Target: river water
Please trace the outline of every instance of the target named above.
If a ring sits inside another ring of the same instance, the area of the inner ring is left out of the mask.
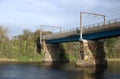
[[[108,63],[108,68],[104,68],[102,67],[98,68],[92,67],[75,67],[75,63],[65,63],[67,64],[59,63],[52,63],[52,64],[48,62],[44,63],[7,63],[3,62],[5,63],[0,63],[0,79],[120,79],[120,61],[112,61]]]

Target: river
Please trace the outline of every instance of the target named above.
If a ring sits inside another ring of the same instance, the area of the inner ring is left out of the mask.
[[[102,67],[98,68],[92,67],[75,67],[75,63],[55,63],[51,65],[52,64],[48,62],[44,63],[9,63],[5,62],[0,63],[0,79],[120,79],[120,61],[112,61],[108,63],[108,68],[104,68]]]

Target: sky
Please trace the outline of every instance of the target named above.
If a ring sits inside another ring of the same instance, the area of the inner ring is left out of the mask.
[[[8,28],[10,37],[21,34],[24,29],[28,29],[32,31],[36,31],[35,30],[40,28],[41,25],[55,26],[59,26],[63,29],[62,30],[79,27],[80,15],[80,11],[87,12],[97,13],[106,15],[107,17],[107,19],[111,19],[118,18],[120,17],[120,0],[0,0],[0,25],[6,28]],[[101,18],[102,17],[97,17],[89,15],[85,15],[83,18],[84,22],[82,23],[85,25],[87,25],[93,22],[102,21]],[[53,30],[53,28],[48,27],[43,29],[46,30],[59,31],[56,29],[57,30]],[[95,20],[96,19],[98,20]]]

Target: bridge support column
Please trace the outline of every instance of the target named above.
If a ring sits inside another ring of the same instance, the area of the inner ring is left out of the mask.
[[[107,66],[107,61],[105,59],[104,44],[104,42],[102,41],[94,41],[82,40],[84,41],[80,41],[80,54],[79,58],[76,63],[76,66]]]
[[[59,49],[59,44],[46,44],[46,41],[43,41],[43,56],[42,60],[45,61],[51,61],[49,62],[55,61],[59,61],[60,52]]]

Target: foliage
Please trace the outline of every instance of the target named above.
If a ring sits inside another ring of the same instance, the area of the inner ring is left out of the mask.
[[[6,28],[2,28],[4,27],[0,26],[0,57],[4,57],[13,59],[17,59],[23,61],[40,61],[43,55],[43,53],[40,49],[40,47],[41,47],[39,42],[40,40],[39,41],[40,35],[40,30],[36,30],[35,32],[31,32],[31,31],[27,29],[23,30],[23,34],[21,35],[15,36],[10,40],[9,41],[8,34],[8,29]],[[67,58],[71,61],[76,61],[79,55],[79,48],[80,50],[79,42],[73,42],[69,43],[64,43],[60,45],[61,51],[65,53],[60,54],[61,58],[62,60],[63,58],[63,60]],[[107,58],[120,58],[120,37],[116,37],[118,38],[110,38],[105,40],[105,47]],[[44,35],[47,34],[53,33],[49,31],[46,32],[43,32]]]
[[[23,34],[22,35],[14,36],[10,41],[8,38],[7,33],[8,33],[7,29],[2,27],[1,25],[0,28],[0,57],[4,57],[13,59],[17,59],[23,61],[29,61],[27,60],[32,61],[39,61],[41,60],[41,56],[40,51],[35,51],[39,48],[39,50],[40,50],[39,46],[37,49],[37,45],[39,45],[39,36],[40,30],[36,30],[35,32],[31,32],[31,31],[27,29],[23,30]],[[47,34],[52,32],[45,32],[42,34]]]
[[[65,54],[66,59],[67,58],[71,61],[76,61],[78,59],[79,51],[79,47],[80,49],[79,44],[79,42],[71,42],[69,43],[63,43],[62,46],[64,50]]]
[[[105,47],[106,53],[107,58],[120,58],[120,37],[115,37],[117,38],[112,38],[106,39],[105,43]]]

